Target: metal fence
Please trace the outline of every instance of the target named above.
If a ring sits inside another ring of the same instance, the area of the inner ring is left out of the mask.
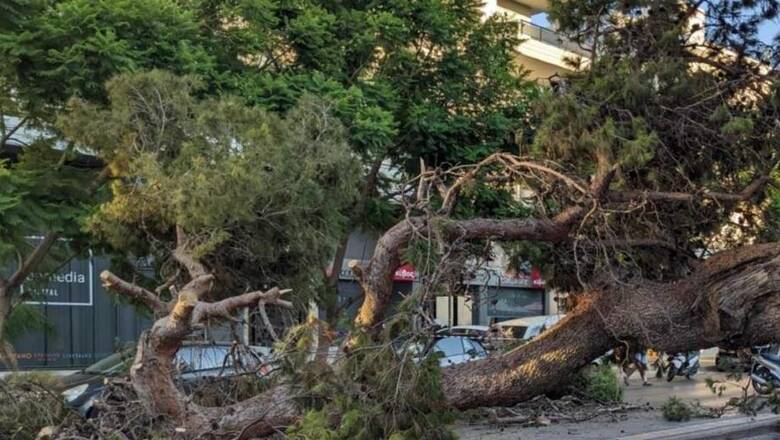
[[[576,42],[569,40],[552,30],[526,21],[520,21],[520,34],[534,39],[586,57],[590,56],[590,51],[586,48],[582,47]]]
[[[100,282],[98,274],[110,265],[107,259],[90,256],[71,260],[55,274],[43,277],[36,285],[24,286],[37,291],[34,299],[23,306],[32,308],[39,313],[45,323],[45,329],[29,331],[13,342],[20,369],[44,368],[69,369],[84,367],[114,352],[121,343],[135,340],[143,329],[151,326],[151,320],[140,313],[131,305],[119,302],[107,293]],[[0,370],[5,367],[0,362]]]

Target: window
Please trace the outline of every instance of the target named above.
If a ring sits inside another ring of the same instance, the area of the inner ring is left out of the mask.
[[[434,347],[434,352],[442,352],[444,355],[444,357],[448,357],[462,355],[464,354],[463,346],[460,337],[448,337],[437,341]]]
[[[464,346],[466,354],[470,354],[471,349],[476,356],[485,356],[487,355],[486,351],[483,346],[479,343],[475,341],[468,339],[464,338],[462,342]]]
[[[202,346],[187,346],[180,349],[177,354],[176,368],[181,372],[190,372],[211,369],[223,368],[223,366],[229,366],[233,363],[229,359],[225,360],[228,355],[228,347],[220,346],[211,346],[206,345]]]

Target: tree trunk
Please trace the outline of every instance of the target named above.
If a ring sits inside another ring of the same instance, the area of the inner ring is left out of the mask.
[[[447,368],[443,372],[443,387],[446,398],[455,408],[464,409],[487,405],[510,405],[557,389],[580,368],[618,344],[628,342],[666,352],[678,352],[715,346],[746,347],[780,341],[780,242],[775,244],[750,246],[717,255],[706,262],[691,276],[681,281],[662,283],[640,280],[624,283],[612,282],[583,295],[576,309],[540,337],[502,356]]]
[[[200,410],[195,405],[189,405],[185,396],[178,391],[174,382],[174,361],[176,353],[181,346],[181,342],[166,340],[158,336],[157,331],[153,328],[144,332],[139,339],[136,355],[130,371],[133,386],[140,400],[151,414],[157,414],[165,416],[180,426],[197,431],[206,427],[207,420]],[[156,322],[154,328],[160,324],[165,325],[165,319]]]
[[[350,231],[346,231],[340,240],[333,259],[331,267],[331,272],[327,275],[325,293],[334,297],[326,299],[324,303],[325,309],[326,319],[331,325],[335,325],[339,317],[340,306],[338,303],[338,282],[342,266],[346,253],[349,239]],[[351,229],[352,222],[349,223]]]
[[[7,322],[13,310],[10,288],[3,282],[0,286],[0,361],[9,368],[14,370],[18,367],[15,351],[10,342],[6,340],[6,333],[5,333]]]

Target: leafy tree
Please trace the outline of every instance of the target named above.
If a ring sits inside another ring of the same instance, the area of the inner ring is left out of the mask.
[[[79,251],[83,243],[83,234],[81,227],[90,210],[90,204],[95,198],[97,172],[74,163],[75,153],[70,150],[57,151],[51,147],[52,139],[38,139],[13,161],[0,159],[0,267],[4,268],[0,283],[0,360],[7,365],[16,365],[12,347],[8,344],[4,336],[18,334],[21,328],[30,328],[30,324],[36,321],[30,310],[24,311],[25,319],[12,319],[13,315],[25,301],[36,298],[35,280],[28,279],[33,274],[55,270],[61,261],[66,261]],[[27,281],[33,281],[22,291],[21,286]],[[68,237],[69,241],[60,241],[59,237]]]
[[[14,32],[1,35],[0,50],[10,67],[5,80],[14,86],[16,99],[25,113],[50,115],[56,112],[69,97],[78,96],[88,100],[101,101],[105,99],[104,83],[115,74],[139,69],[164,68],[180,73],[193,73],[204,79],[213,79],[215,60],[203,47],[199,33],[199,24],[191,12],[174,2],[161,0],[121,1],[103,1],[70,0],[49,3],[38,12],[25,17]]]
[[[17,265],[16,276],[11,275],[0,295],[0,332],[12,330],[5,325],[25,321],[8,317],[21,300],[17,295],[20,284],[33,272],[53,270],[65,259],[72,257],[73,252],[49,252],[59,238],[78,239],[83,215],[96,200],[94,196],[100,185],[96,173],[75,166],[78,154],[85,152],[64,141],[61,134],[52,123],[68,99],[74,95],[97,102],[106,102],[104,82],[117,73],[160,66],[183,73],[195,72],[205,79],[212,79],[212,90],[217,90],[213,58],[201,47],[199,25],[193,14],[177,3],[166,1],[40,1],[14,0],[2,3],[2,21],[0,25],[0,51],[5,62],[0,69],[0,150],[2,157],[13,159],[2,163],[3,178],[8,184],[3,186],[3,253],[0,260],[4,266]],[[23,237],[42,234],[45,238],[32,248]],[[30,132],[36,137],[45,137],[29,145]],[[29,261],[29,265],[16,264],[17,257]],[[85,187],[93,193],[91,199],[84,198]],[[101,167],[100,163],[91,160],[90,166]]]
[[[361,196],[350,212],[350,228],[384,229],[395,218],[397,206],[389,202],[391,175],[395,174],[396,181],[419,170],[420,158],[432,165],[470,163],[498,150],[514,150],[527,125],[529,99],[534,95],[534,88],[523,80],[522,66],[514,64],[514,50],[519,42],[516,24],[496,15],[484,20],[480,2],[467,0],[454,2],[437,0],[416,1],[395,0],[381,2],[247,1],[236,4],[220,2],[210,22],[240,22],[241,26],[228,27],[210,26],[221,38],[255,51],[246,55],[259,68],[239,74],[234,86],[249,101],[277,111],[284,111],[306,93],[326,96],[334,102],[333,112],[346,127],[353,150],[360,155],[363,164]],[[335,287],[348,238],[344,235],[332,264],[334,268],[328,281],[330,288]],[[330,318],[336,318],[337,310],[332,297],[324,297]],[[396,173],[380,173],[382,164],[395,168]]]
[[[577,40],[596,42],[598,51],[588,69],[569,76],[566,92],[542,101],[542,122],[529,152],[537,158],[556,161],[577,174],[594,174],[616,164],[619,171],[614,185],[628,190],[653,192],[672,187],[676,191],[694,193],[705,187],[712,191],[737,193],[761,176],[778,172],[780,141],[776,125],[780,114],[778,82],[768,63],[779,54],[756,38],[758,25],[777,16],[777,1],[752,3],[726,2],[715,4],[644,1],[620,2],[604,1],[597,6],[587,2],[553,3],[551,17],[560,23],[561,30]],[[599,248],[585,245],[576,254],[569,249],[549,255],[551,264],[559,264],[556,274],[575,273],[573,257],[596,265],[622,263],[652,278],[668,279],[685,274],[691,257],[742,244],[766,232],[771,222],[766,204],[757,207],[742,203],[711,203],[680,206],[647,202],[627,215],[612,215],[593,225],[591,236],[627,238],[641,236],[674,245],[667,248],[621,249],[616,260],[605,261],[589,251]],[[561,285],[573,290],[580,283],[577,279],[560,276]],[[588,28],[583,21],[574,19],[584,13],[595,25]]]
[[[471,162],[499,149],[516,149],[518,132],[526,126],[529,99],[536,90],[522,79],[522,67],[513,63],[518,27],[499,16],[483,20],[480,2],[468,0],[456,1],[326,2],[196,0],[174,2],[170,0],[110,1],[67,0],[47,3],[42,9],[25,17],[19,31],[0,36],[0,50],[8,66],[2,78],[21,115],[35,115],[50,121],[70,95],[105,104],[104,82],[115,74],[157,68],[197,77],[204,85],[197,93],[202,97],[227,92],[282,115],[306,95],[320,96],[332,103],[331,111],[345,127],[349,144],[361,160],[360,198],[347,211],[350,225],[344,229],[334,265],[339,267],[346,243],[346,231],[360,226],[381,229],[394,219],[396,207],[389,202],[388,174],[400,180],[405,172],[416,172],[421,157],[429,164]],[[383,163],[399,171],[390,174],[378,172]],[[336,269],[328,282],[333,288],[338,273]],[[331,306],[335,307],[332,296],[323,296]]]
[[[152,255],[160,263],[162,274],[177,280],[177,264],[170,259],[177,244],[177,229],[186,233],[192,257],[202,261],[215,275],[217,297],[279,283],[295,289],[302,305],[313,296],[312,279],[322,272],[323,260],[333,251],[334,241],[344,224],[343,208],[354,200],[356,163],[344,140],[345,134],[339,122],[329,115],[327,106],[306,97],[282,117],[245,104],[232,96],[201,100],[196,97],[203,84],[192,77],[181,77],[162,71],[117,76],[107,83],[108,104],[103,106],[76,99],[58,124],[67,137],[94,150],[109,166],[112,176],[112,200],[103,204],[89,221],[89,229],[118,249],[138,255]]]

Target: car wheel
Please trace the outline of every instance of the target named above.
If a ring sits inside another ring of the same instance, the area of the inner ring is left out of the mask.
[[[751,377],[751,383],[754,389],[758,394],[765,395],[770,394],[772,387],[768,382],[769,378],[768,371],[764,368],[758,367],[753,370],[753,374],[759,376],[763,379],[767,380],[767,383],[763,384],[756,381]]]
[[[92,419],[97,417],[99,412],[99,411],[95,406],[92,406],[86,411],[85,415],[85,419]]]

